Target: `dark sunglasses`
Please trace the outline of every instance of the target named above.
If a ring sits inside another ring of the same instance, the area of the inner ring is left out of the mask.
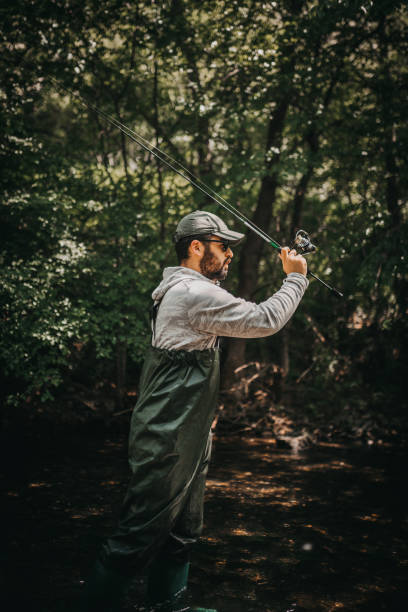
[[[222,244],[222,251],[225,252],[229,249],[229,241],[225,240],[207,239],[200,239],[202,238],[198,239],[202,242],[214,242]]]

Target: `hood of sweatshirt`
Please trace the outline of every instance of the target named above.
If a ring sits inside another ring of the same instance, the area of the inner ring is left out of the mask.
[[[182,266],[177,266],[175,267],[168,267],[163,270],[163,279],[153,292],[152,297],[155,302],[161,301],[166,292],[180,282],[185,281],[194,281],[199,280],[214,284],[214,282],[193,269]]]

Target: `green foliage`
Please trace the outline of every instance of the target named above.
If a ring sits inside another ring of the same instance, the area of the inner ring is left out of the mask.
[[[113,382],[123,398],[126,373],[137,371],[149,340],[150,293],[160,279],[163,266],[175,264],[171,235],[180,216],[199,206],[220,212],[199,193],[69,94],[65,86],[167,151],[249,216],[253,214],[263,177],[272,175],[277,181],[270,232],[280,243],[289,242],[295,221],[310,231],[320,248],[310,265],[320,276],[343,290],[347,298],[340,303],[313,282],[301,307],[310,318],[295,317],[290,332],[291,376],[295,381],[312,361],[313,367],[301,384],[329,393],[341,403],[341,397],[376,383],[378,398],[389,385],[393,399],[401,393],[388,364],[378,357],[393,347],[391,363],[404,363],[407,239],[406,215],[408,134],[406,41],[407,11],[403,4],[385,2],[293,2],[271,3],[239,1],[149,3],[106,0],[99,3],[70,0],[63,5],[53,2],[18,2],[1,9],[2,27],[0,44],[3,81],[0,100],[1,226],[1,366],[4,397],[15,404],[26,398],[50,399],[77,378],[92,385],[83,368]],[[254,298],[260,302],[279,286],[281,275],[274,253],[265,249],[259,263],[259,285]],[[265,357],[279,362],[279,339],[259,343]],[[234,267],[228,286],[235,291],[239,281],[238,266]],[[299,346],[298,337],[307,338],[307,347]],[[258,349],[249,344],[249,356]]]

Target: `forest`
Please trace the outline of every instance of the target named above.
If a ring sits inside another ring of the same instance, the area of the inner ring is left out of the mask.
[[[408,11],[406,3],[392,0],[286,0],[202,0],[17,0],[0,5],[0,313],[0,380],[2,451],[13,466],[9,477],[29,483],[28,465],[48,437],[53,450],[44,451],[44,466],[59,450],[51,438],[67,432],[125,440],[146,350],[151,342],[150,312],[152,291],[160,282],[164,267],[177,265],[172,236],[181,217],[196,209],[208,210],[220,216],[232,230],[246,233],[245,241],[237,247],[225,287],[231,293],[259,304],[280,288],[284,274],[276,251],[229,213],[121,131],[106,116],[177,161],[280,244],[291,246],[297,229],[307,230],[318,251],[307,256],[309,269],[344,295],[340,298],[309,276],[310,285],[295,315],[280,333],[261,339],[221,339],[222,385],[214,430],[222,448],[233,435],[244,445],[267,441],[273,447],[298,451],[322,444],[358,444],[360,448],[401,449],[407,440],[408,420],[404,378],[407,372],[408,144]],[[393,609],[389,603],[365,608],[354,603],[344,610]],[[305,609],[335,610],[333,602]]]
[[[5,421],[18,411],[47,413],[56,419],[106,418],[133,405],[143,355],[150,340],[149,313],[152,289],[159,283],[164,265],[176,265],[172,236],[180,217],[200,207],[217,213],[238,231],[245,231],[238,221],[89,108],[82,99],[116,119],[177,160],[282,244],[291,244],[297,228],[307,229],[319,250],[309,257],[309,268],[343,292],[340,300],[313,279],[298,313],[281,334],[262,340],[223,342],[223,389],[237,386],[238,412],[225,401],[225,422],[255,423],[250,405],[266,396],[278,410],[286,405],[353,433],[354,421],[374,438],[398,432],[406,420],[402,383],[406,365],[407,149],[407,9],[400,2],[253,2],[101,2],[22,1],[2,9],[1,176],[1,390]],[[279,288],[282,274],[276,252],[249,230],[244,244],[237,249],[226,289],[246,299],[261,302]],[[243,374],[260,378],[253,388],[241,384]]]

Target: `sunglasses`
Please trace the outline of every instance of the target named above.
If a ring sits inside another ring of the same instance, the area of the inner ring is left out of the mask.
[[[201,242],[211,242],[220,243],[222,246],[222,251],[225,252],[230,248],[229,241],[225,240],[207,239],[200,239]]]

